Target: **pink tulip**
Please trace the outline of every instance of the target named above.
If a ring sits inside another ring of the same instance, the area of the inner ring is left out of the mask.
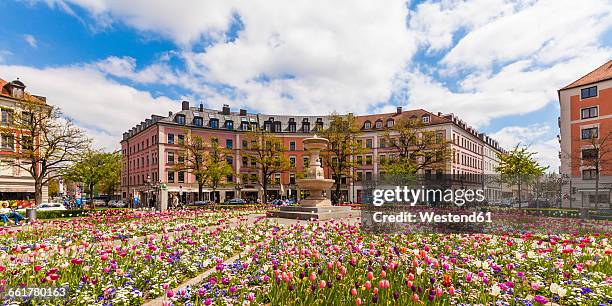
[[[356,305],[362,305],[362,301],[361,298],[357,298],[355,302],[356,302]]]
[[[356,288],[352,288],[350,292],[351,292],[351,295],[356,296],[357,295],[357,291]]]

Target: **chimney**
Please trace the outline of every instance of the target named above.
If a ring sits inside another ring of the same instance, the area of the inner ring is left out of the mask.
[[[169,111],[168,114],[168,116],[172,116],[173,112],[171,111]]]
[[[199,111],[202,112],[204,111],[204,105],[201,103],[199,106]]]
[[[182,101],[182,110],[189,110],[189,102],[187,101]]]
[[[443,113],[439,112],[436,114],[441,117],[443,115],[441,114]]]
[[[402,113],[402,107],[397,107],[396,114],[399,115]]]
[[[240,109],[239,111],[239,115],[242,116],[246,116],[247,114],[247,110],[244,109]]]
[[[228,104],[224,104],[222,110],[222,114],[225,115],[229,115],[230,113],[230,108]]]

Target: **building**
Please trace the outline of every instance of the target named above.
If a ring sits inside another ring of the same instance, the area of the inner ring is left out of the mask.
[[[561,160],[560,173],[566,178],[567,184],[563,185],[562,190],[563,198],[562,202],[564,207],[595,207],[596,178],[599,174],[599,202],[609,204],[612,185],[612,59],[606,63],[570,84],[558,90],[558,95],[560,106],[560,116],[558,121],[560,130],[560,151],[559,156]],[[601,164],[598,168],[596,164]]]
[[[16,143],[14,138],[20,136],[19,130],[12,133],[2,133],[0,136],[0,200],[35,200],[34,180],[29,173],[15,166],[12,155],[15,151],[20,149]],[[46,97],[32,95],[25,91],[26,85],[18,79],[10,82],[0,79],[0,125],[3,127],[10,127],[13,122],[13,117],[16,112],[20,112],[19,106],[19,102],[24,100],[42,104],[46,104]],[[44,185],[43,192],[43,199],[48,199],[48,188]]]
[[[302,140],[329,126],[329,116],[278,115],[250,114],[245,110],[233,111],[226,105],[220,110],[205,109],[201,103],[198,107],[191,107],[187,101],[183,101],[181,110],[175,113],[169,112],[168,116],[152,116],[124,133],[121,143],[123,156],[123,163],[121,183],[122,197],[128,200],[137,197],[141,202],[158,195],[159,190],[154,182],[160,182],[164,184],[168,193],[182,196],[185,201],[193,201],[197,195],[197,184],[193,175],[175,171],[174,164],[178,162],[179,143],[189,134],[201,135],[205,140],[214,138],[233,152],[230,162],[237,175],[228,177],[229,184],[219,189],[216,194],[210,194],[211,190],[205,190],[207,198],[222,200],[235,197],[256,199],[262,191],[257,182],[258,173],[251,162],[239,152],[249,144],[245,139],[245,133],[256,127],[275,133],[282,141],[289,159],[295,166],[294,170],[276,175],[269,189],[269,196],[276,197],[302,198],[303,194],[295,184],[297,174],[303,172],[307,163],[307,156],[303,153]],[[423,122],[424,128],[438,130],[444,139],[452,140],[453,158],[443,173],[460,175],[465,177],[486,174],[493,174],[498,162],[497,154],[503,151],[495,140],[475,130],[452,114],[434,114],[421,109],[404,111],[399,106],[394,113],[357,116],[356,120],[362,132],[359,137],[366,153],[353,157],[362,165],[355,169],[355,179],[342,178],[341,197],[347,201],[361,202],[368,187],[365,182],[374,181],[380,176],[380,161],[394,152],[382,141],[384,132],[399,118],[417,118]],[[485,187],[489,199],[499,198],[502,192],[496,187]],[[330,169],[325,169],[325,177],[330,177]]]

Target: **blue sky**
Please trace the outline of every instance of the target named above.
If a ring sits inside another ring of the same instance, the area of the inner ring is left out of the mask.
[[[65,0],[17,1],[0,1],[0,10],[4,12],[0,36],[0,77],[6,79],[20,77],[34,94],[44,95],[95,137],[96,144],[109,149],[117,147],[121,133],[153,113],[163,114],[177,108],[182,99],[216,108],[226,103],[233,107],[271,113],[365,113],[391,111],[397,106],[426,109],[434,112],[455,113],[480,130],[492,135],[507,147],[519,142],[530,145],[542,162],[555,167],[558,163],[556,90],[610,59],[612,38],[612,5],[606,1],[506,1],[502,0],[446,1],[287,1],[193,0],[167,1]]]

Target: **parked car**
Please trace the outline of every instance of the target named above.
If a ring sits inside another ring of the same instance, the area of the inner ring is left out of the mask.
[[[112,200],[108,202],[108,207],[119,208],[123,208],[127,206],[127,204],[121,200]]]
[[[246,201],[242,199],[238,198],[236,198],[232,199],[226,200],[224,204],[246,204]]]
[[[208,206],[213,204],[212,201],[208,200],[203,200],[201,201],[195,201],[193,204],[193,205],[198,206]]]
[[[513,201],[513,199],[508,198],[504,198],[506,199],[502,199],[499,203],[499,206],[504,207],[512,207]]]
[[[284,201],[280,199],[274,199],[276,200],[272,200],[270,203],[270,204],[278,206],[280,206],[284,204]]]
[[[38,210],[44,211],[61,210],[67,210],[67,209],[63,204],[59,203],[42,203],[35,208]]]
[[[104,200],[98,199],[94,199],[93,202],[94,206],[97,207],[106,206],[106,202]]]

